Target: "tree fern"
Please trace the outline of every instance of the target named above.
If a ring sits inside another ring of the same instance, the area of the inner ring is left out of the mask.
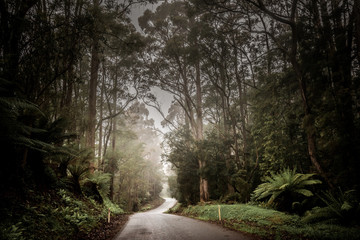
[[[110,184],[111,174],[109,173],[105,173],[97,171],[96,171],[88,177],[88,181],[92,182],[92,183],[96,184],[98,190],[102,196],[104,200],[104,198],[109,195],[110,189]]]
[[[357,196],[357,192],[355,190],[351,190],[344,192],[339,188],[336,193],[327,192],[323,192],[322,194],[317,196],[328,206],[326,208],[332,213],[333,217],[341,221],[341,222],[348,223],[352,221],[356,221],[359,222],[360,217],[359,219],[360,202]]]
[[[88,166],[80,164],[73,164],[75,165],[70,165],[68,168],[69,173],[70,173],[73,185],[73,189],[75,194],[83,195],[82,194],[82,189],[81,191],[80,181],[85,178],[86,174],[87,174],[89,169]]]
[[[283,209],[290,210],[290,205],[291,207],[293,201],[300,197],[310,197],[314,195],[307,187],[317,184],[321,184],[321,181],[317,179],[312,179],[316,174],[302,174],[298,173],[297,174],[295,170],[285,169],[283,171],[277,174],[273,173],[269,176],[265,177],[265,182],[259,185],[254,191],[252,196],[253,200],[262,200],[267,199],[267,202],[269,205],[274,204],[278,206],[278,208]]]

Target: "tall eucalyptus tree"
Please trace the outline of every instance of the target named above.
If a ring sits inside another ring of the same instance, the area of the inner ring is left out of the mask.
[[[190,17],[187,13],[187,3],[178,1],[171,3],[165,3],[158,7],[155,13],[147,10],[139,20],[139,24],[147,36],[149,42],[148,51],[144,56],[145,65],[149,69],[148,74],[149,78],[153,80],[153,84],[168,92],[174,94],[175,101],[181,106],[185,114],[185,125],[190,128],[194,137],[198,141],[203,140],[203,114],[202,99],[203,91],[202,89],[203,83],[200,65],[200,58],[198,47],[199,41],[199,37],[198,33],[200,25],[195,16]],[[200,201],[206,201],[209,199],[207,179],[203,175],[203,170],[206,165],[205,160],[199,155],[198,161],[200,173]]]

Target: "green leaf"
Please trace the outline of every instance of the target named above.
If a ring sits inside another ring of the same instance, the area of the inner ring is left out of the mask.
[[[313,196],[313,194],[310,190],[304,189],[298,189],[294,191],[296,192],[303,195],[307,197],[309,197]]]

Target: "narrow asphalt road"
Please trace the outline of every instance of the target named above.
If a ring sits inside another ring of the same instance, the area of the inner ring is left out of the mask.
[[[113,240],[191,240],[249,240],[252,239],[240,233],[223,228],[220,226],[209,223],[180,216],[162,213],[171,208],[176,203],[175,199],[167,198],[163,205],[153,210],[142,213],[137,213],[131,216],[128,222],[124,228]]]

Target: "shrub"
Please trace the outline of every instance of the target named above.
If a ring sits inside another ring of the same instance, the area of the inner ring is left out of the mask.
[[[0,232],[0,239],[15,240],[24,240],[23,233],[24,229],[22,229],[21,224],[21,222],[18,223],[7,227],[3,226],[0,226],[0,229],[2,229]]]
[[[238,193],[232,193],[227,195],[221,199],[221,202],[226,203],[238,203],[243,202],[243,197]]]
[[[344,192],[339,188],[338,192],[333,193],[329,192],[324,192],[320,195],[317,196],[323,201],[326,206],[324,207],[317,207],[307,212],[303,220],[304,221],[309,223],[314,222],[332,222],[344,224],[352,224],[360,222],[360,203],[357,194],[356,190],[351,190]]]
[[[106,208],[106,209],[110,209],[110,212],[117,214],[119,214],[124,213],[123,209],[122,209],[116,204],[115,204],[112,202],[107,198],[104,199],[104,204]]]

